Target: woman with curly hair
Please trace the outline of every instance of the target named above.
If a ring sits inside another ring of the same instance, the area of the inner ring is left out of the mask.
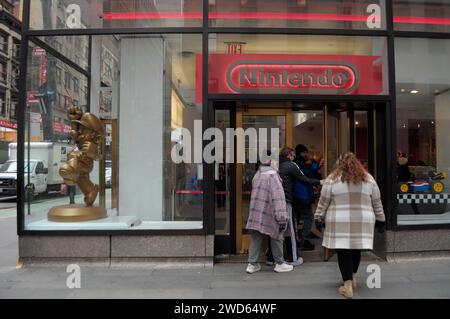
[[[349,152],[340,156],[333,170],[324,182],[315,216],[315,223],[319,231],[325,227],[322,245],[329,249],[334,249],[337,253],[339,267],[344,283],[339,289],[339,293],[348,298],[353,298],[353,290],[356,286],[356,274],[361,260],[361,250],[373,250],[374,227],[380,232],[384,231],[385,218],[379,189],[375,180],[365,169],[353,153]]]

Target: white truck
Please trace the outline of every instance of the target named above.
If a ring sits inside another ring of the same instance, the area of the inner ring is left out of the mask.
[[[67,155],[73,150],[74,146],[69,144],[59,143],[33,142],[25,145],[25,150],[24,181],[28,194],[32,196],[51,191],[60,191],[61,184],[63,183],[63,179],[59,174],[59,169],[61,165],[67,162]],[[17,143],[9,143],[9,157],[8,161],[4,163],[0,169],[0,194],[9,195],[17,195]]]

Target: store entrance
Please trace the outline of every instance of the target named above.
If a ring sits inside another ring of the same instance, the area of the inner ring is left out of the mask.
[[[309,151],[310,160],[322,161],[323,165],[317,173],[324,178],[328,175],[339,155],[347,151],[354,151],[368,170],[374,174],[376,169],[375,164],[376,153],[374,146],[374,140],[375,134],[373,110],[368,103],[360,104],[351,103],[259,102],[217,102],[215,106],[215,117],[216,127],[220,128],[225,134],[226,128],[243,129],[255,128],[258,133],[258,140],[272,149],[272,145],[265,143],[266,136],[260,136],[261,129],[267,129],[266,133],[273,129],[278,129],[278,149],[288,146],[294,148],[300,144],[304,145]],[[246,139],[244,144],[234,143],[235,159],[245,158],[244,162],[237,162],[216,164],[215,184],[216,188],[215,215],[215,249],[216,255],[225,254],[247,254],[250,243],[250,235],[245,228],[248,218],[251,193],[251,181],[257,169],[257,164],[248,157],[255,146]],[[311,230],[313,234],[317,238],[315,250],[321,251],[320,238],[321,234],[313,226]],[[224,148],[224,154],[232,150]]]

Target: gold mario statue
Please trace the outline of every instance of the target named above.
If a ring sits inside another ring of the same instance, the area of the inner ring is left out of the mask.
[[[68,111],[68,117],[71,122],[71,137],[75,141],[76,147],[73,151],[68,154],[68,162],[60,167],[59,174],[63,177],[65,185],[72,186],[78,185],[84,196],[84,201],[85,205],[75,204],[53,207],[48,214],[48,220],[58,222],[74,222],[95,220],[107,217],[106,209],[93,206],[99,191],[99,186],[90,180],[89,175],[92,171],[94,166],[94,161],[100,159],[101,155],[100,146],[105,134],[103,126],[100,120],[94,115],[90,113],[83,113],[80,107],[71,107]]]

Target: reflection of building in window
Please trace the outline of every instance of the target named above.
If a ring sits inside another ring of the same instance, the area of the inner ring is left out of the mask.
[[[1,83],[6,84],[7,80],[7,61],[3,60],[0,56],[0,82],[3,82]]]
[[[73,80],[73,85],[74,83],[73,90],[74,88],[74,93],[77,93],[78,95],[79,91],[79,82],[78,78],[74,77]]]
[[[8,38],[9,38],[7,33],[1,32],[0,33],[0,52],[7,55],[8,53]]]
[[[65,73],[64,84],[65,88],[70,89],[71,87],[71,75],[67,70]]]
[[[6,102],[5,104],[6,98],[6,94],[5,92],[0,90],[0,112],[2,116],[5,116],[6,114]]]
[[[1,106],[0,115],[0,141],[16,142],[17,138],[17,132],[16,113],[18,108],[19,92],[18,87],[20,63],[20,41],[21,23],[15,16],[13,11],[18,2],[10,0],[0,0],[0,102]],[[0,151],[4,151],[2,147]]]

